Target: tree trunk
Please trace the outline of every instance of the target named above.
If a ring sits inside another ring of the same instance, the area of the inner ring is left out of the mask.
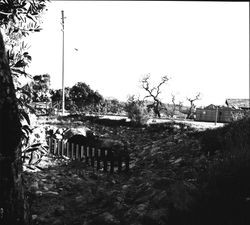
[[[0,30],[0,225],[26,225],[28,220],[25,211],[25,202],[23,185],[22,172],[21,149],[21,124],[19,118],[14,86],[8,60],[6,54],[2,35]]]

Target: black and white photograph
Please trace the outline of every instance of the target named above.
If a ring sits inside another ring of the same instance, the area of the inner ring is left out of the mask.
[[[250,225],[250,136],[249,13],[250,3],[242,1],[122,1],[0,0],[0,225]]]

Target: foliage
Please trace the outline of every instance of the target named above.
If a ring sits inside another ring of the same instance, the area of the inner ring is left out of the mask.
[[[243,118],[243,119],[236,121],[230,123],[224,126],[217,129],[212,129],[214,130],[209,129],[201,133],[201,143],[203,151],[213,154],[217,151],[222,152],[233,152],[238,151],[245,152],[250,149],[250,128],[249,130],[250,124],[250,118]]]
[[[62,89],[51,89],[49,90],[50,92],[52,102],[57,102],[62,101]],[[69,91],[70,93],[70,87],[65,87],[65,102],[72,100],[70,98]]]
[[[71,88],[70,89],[69,93],[69,97],[75,104],[79,109],[83,109],[86,106],[92,105],[96,105],[100,103],[100,101],[104,98],[96,91],[94,91],[90,88],[91,87],[83,82],[79,82],[76,84]]]
[[[28,153],[31,155],[35,154],[34,152],[42,149],[38,145],[34,146],[33,144],[28,146],[30,134],[32,133],[30,126],[30,121],[29,114],[33,109],[28,105],[31,101],[32,97],[32,88],[28,85],[22,86],[19,80],[22,77],[28,77],[32,79],[31,75],[26,73],[25,69],[29,64],[31,62],[32,58],[27,51],[29,46],[25,42],[22,38],[33,32],[38,32],[41,30],[40,23],[40,14],[44,11],[46,4],[47,0],[5,0],[0,2],[0,25],[5,35],[4,39],[9,63],[15,86],[16,90],[16,95],[18,103],[20,119],[23,121],[22,131],[23,137],[22,142],[24,150],[23,155]]]
[[[236,121],[241,119],[246,118],[248,117],[247,112],[248,111],[242,111],[244,110],[240,111],[235,111],[237,112],[231,111],[231,115],[232,121]]]
[[[29,88],[26,86],[22,88],[18,80],[21,77],[32,77],[26,73],[25,69],[31,61],[32,59],[28,52],[27,53],[28,46],[23,39],[27,35],[32,32],[38,32],[41,30],[40,25],[40,16],[45,8],[47,0],[6,0],[0,2],[0,25],[3,30],[5,34],[5,42],[9,63],[11,70],[15,83],[17,93],[19,110],[20,114],[20,118],[28,120],[28,113],[30,109],[28,103],[30,103],[31,95]]]
[[[48,153],[48,147],[45,145],[41,143],[35,143],[33,144],[28,146],[23,149],[22,153],[22,157],[24,164],[29,165],[31,165],[36,166],[42,159],[42,157]]]
[[[140,125],[145,124],[148,120],[149,118],[147,106],[145,104],[143,100],[139,100],[139,98],[136,99],[134,95],[133,95],[129,97],[126,104],[125,105],[125,111],[127,112],[128,118],[130,118],[132,122],[133,122]]]
[[[42,75],[37,75],[33,77],[33,81],[31,82],[32,94],[32,101],[35,102],[46,102],[50,101],[50,95],[49,91],[50,81],[50,75],[48,74],[44,74]]]
[[[35,166],[41,161],[42,157],[48,153],[48,147],[46,141],[46,137],[44,129],[42,129],[38,127],[30,128],[30,126],[28,125],[23,125],[22,128],[23,133],[22,144],[22,157],[24,165],[26,166],[30,165]]]
[[[124,111],[124,103],[114,98],[110,99],[103,99],[100,103],[99,107],[99,111],[100,113],[109,114],[109,113],[114,114],[122,114]]]
[[[45,8],[45,4],[47,0],[6,0],[0,2],[0,26],[4,29],[5,37],[5,43],[10,64],[13,76],[17,76],[18,77],[22,75],[26,76],[29,75],[25,72],[25,68],[32,59],[28,52],[27,53],[28,46],[23,39],[27,35],[32,32],[38,32],[41,30],[40,23],[40,15]]]

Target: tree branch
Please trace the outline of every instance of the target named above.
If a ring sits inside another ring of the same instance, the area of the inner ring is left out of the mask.
[[[12,14],[13,13],[8,13],[1,11],[0,10],[0,14],[8,16]]]

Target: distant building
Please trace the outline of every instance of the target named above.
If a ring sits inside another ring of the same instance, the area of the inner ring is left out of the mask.
[[[226,99],[226,105],[231,108],[236,109],[241,109],[246,110],[250,109],[250,99]]]
[[[215,121],[224,123],[233,121],[241,118],[247,114],[250,115],[249,99],[227,99],[226,102],[226,106],[218,106],[211,104],[208,106],[204,108],[197,108],[196,111],[195,116],[196,114],[195,120],[198,121],[211,122],[215,122]]]

